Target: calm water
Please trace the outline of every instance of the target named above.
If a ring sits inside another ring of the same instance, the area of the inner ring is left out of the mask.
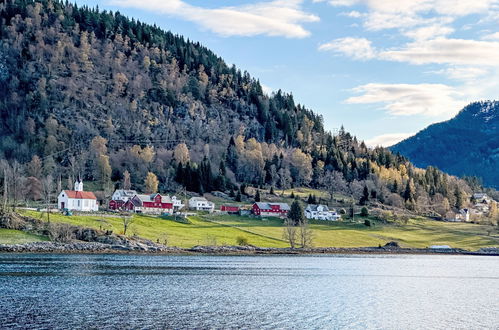
[[[255,256],[233,257],[209,256],[131,256],[109,255],[22,255],[0,254],[0,328],[100,328],[234,328],[357,329],[372,328],[395,329],[499,329],[499,257],[437,256]]]

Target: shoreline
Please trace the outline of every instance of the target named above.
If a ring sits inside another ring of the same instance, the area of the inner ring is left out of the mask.
[[[251,246],[195,246],[191,248],[185,248],[171,247],[155,244],[111,245],[102,243],[92,242],[59,243],[51,242],[35,242],[31,243],[4,245],[0,244],[0,253],[4,254],[35,253],[66,254],[121,254],[126,255],[130,254],[143,255],[218,255],[222,256],[247,255],[308,255],[369,254],[379,255],[388,254],[394,254],[401,255],[405,254],[424,255],[466,255],[499,256],[499,247],[485,248],[475,251],[454,248],[446,249],[412,248],[403,248],[390,246],[378,247],[360,247],[352,248],[338,247],[316,248],[267,248]]]

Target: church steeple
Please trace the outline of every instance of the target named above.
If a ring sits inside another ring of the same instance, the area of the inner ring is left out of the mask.
[[[75,181],[74,190],[77,191],[81,191],[79,192],[83,191],[83,183],[80,177],[77,177],[79,178]]]

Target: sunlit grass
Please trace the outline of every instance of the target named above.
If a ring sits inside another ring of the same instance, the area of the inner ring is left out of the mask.
[[[0,229],[0,244],[20,244],[33,242],[46,241],[49,239],[45,236],[35,235],[23,232],[24,231],[5,229]]]
[[[372,227],[367,227],[362,223],[340,222],[325,222],[317,221],[310,223],[314,238],[313,245],[317,247],[359,247],[383,245],[390,241],[397,241],[402,247],[411,247],[422,248],[434,245],[448,245],[452,247],[474,250],[484,247],[499,246],[499,236],[497,230],[491,230],[490,226],[462,223],[448,223],[425,220],[411,220],[407,225],[385,224],[377,223]],[[164,219],[155,216],[139,215],[134,215],[134,221],[126,236],[135,235],[162,243],[166,241],[168,245],[187,248],[197,245],[235,245],[238,237],[245,237],[251,245],[266,247],[288,247],[287,243],[283,238],[283,219],[269,217],[265,219],[215,214],[189,217],[189,223],[176,222],[172,218]],[[53,214],[50,221],[68,223],[81,226],[112,231],[120,235],[123,231],[122,219],[118,216],[103,217],[91,215],[66,216]],[[33,211],[22,211],[33,217],[39,217],[41,213]]]

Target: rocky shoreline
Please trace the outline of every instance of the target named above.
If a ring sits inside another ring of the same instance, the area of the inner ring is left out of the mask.
[[[188,249],[173,247],[169,247],[148,241],[126,241],[125,244],[108,244],[96,242],[78,242],[68,243],[46,242],[39,242],[9,245],[0,245],[0,253],[65,253],[69,254],[92,253],[100,254],[102,253],[125,254],[135,253],[140,254],[194,254],[217,255],[290,255],[313,254],[440,254],[463,255],[478,255],[499,256],[499,248],[483,248],[477,251],[469,251],[461,249],[435,249],[413,248],[402,248],[395,246],[373,247],[345,248],[336,248],[332,247],[324,248],[307,248],[303,249],[281,248],[267,248],[251,246],[197,246]]]

